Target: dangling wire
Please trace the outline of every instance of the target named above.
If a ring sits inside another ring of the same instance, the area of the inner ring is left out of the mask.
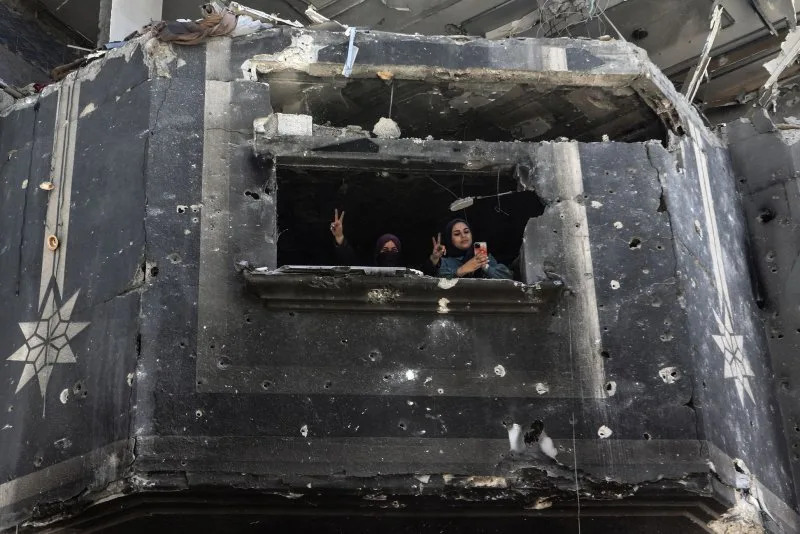
[[[572,442],[573,454],[574,474],[575,488],[577,503],[577,518],[578,534],[581,534],[581,509],[579,485],[578,475],[577,444],[575,427],[577,423],[575,417],[575,413],[573,408],[571,423],[572,427]],[[566,308],[568,320],[569,344],[570,373],[573,392],[573,402],[575,402],[575,394],[574,390],[575,384],[575,372],[573,354],[571,313],[570,300],[566,299]]]
[[[393,78],[390,82],[390,98],[388,114],[388,118],[392,117],[393,98],[394,90],[394,80]]]
[[[507,216],[511,216],[501,208],[500,199],[499,183],[500,179],[500,169],[498,169],[497,172],[496,186],[497,200],[497,205],[495,211],[503,214]]]
[[[451,190],[437,181],[432,177],[428,175],[426,175],[428,179],[429,179],[436,184],[441,188],[444,190],[449,192],[454,198],[458,199],[459,197]]]

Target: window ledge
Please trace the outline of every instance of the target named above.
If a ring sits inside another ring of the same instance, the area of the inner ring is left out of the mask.
[[[445,279],[426,276],[415,270],[403,268],[393,268],[321,266],[285,266],[274,271],[263,268],[242,272],[248,289],[264,300],[268,307],[283,309],[312,309],[316,311],[372,311],[381,310],[403,312],[457,313],[545,313],[558,301],[564,286],[560,280],[546,280],[532,285],[509,280],[472,279]]]

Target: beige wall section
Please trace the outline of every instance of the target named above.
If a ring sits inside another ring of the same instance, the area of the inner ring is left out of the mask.
[[[118,41],[122,40],[127,36],[152,21],[159,21],[162,17],[162,0],[111,0],[110,23],[109,42]]]

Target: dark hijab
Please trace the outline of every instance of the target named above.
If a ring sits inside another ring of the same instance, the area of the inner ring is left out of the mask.
[[[392,234],[383,234],[376,242],[374,252],[374,261],[376,266],[383,267],[398,267],[401,263],[401,253],[402,249],[400,239],[396,236]],[[390,241],[394,243],[397,248],[397,251],[381,252],[382,248]]]
[[[447,248],[447,256],[454,257],[459,257],[463,259],[463,261],[467,261],[474,256],[474,251],[473,247],[469,247],[466,251],[462,251],[456,247],[452,240],[452,231],[454,226],[458,223],[464,223],[471,231],[471,228],[465,219],[457,218],[452,220],[446,225],[444,234],[444,241]]]

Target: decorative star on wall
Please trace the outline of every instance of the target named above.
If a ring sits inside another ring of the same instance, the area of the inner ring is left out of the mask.
[[[71,318],[73,310],[79,291],[75,292],[70,299],[62,303],[60,290],[54,281],[50,286],[45,297],[39,320],[30,322],[20,322],[19,325],[25,337],[25,343],[6,360],[25,362],[15,393],[19,392],[33,377],[37,377],[41,395],[44,400],[51,372],[56,364],[77,363],[69,344],[73,338],[91,323],[85,322],[73,322]]]
[[[743,351],[743,336],[734,334],[732,330],[732,322],[730,312],[725,310],[723,320],[715,313],[717,324],[720,334],[711,336],[717,345],[723,353],[725,359],[724,366],[724,378],[733,378],[740,401],[744,404],[744,393],[746,393],[754,403],[754,396],[750,386],[749,377],[755,376]]]

